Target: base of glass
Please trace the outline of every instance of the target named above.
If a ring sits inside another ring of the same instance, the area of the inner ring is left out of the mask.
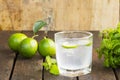
[[[91,66],[85,68],[74,70],[68,70],[60,68],[59,71],[60,71],[60,75],[70,77],[74,77],[83,75],[87,74],[91,72]]]

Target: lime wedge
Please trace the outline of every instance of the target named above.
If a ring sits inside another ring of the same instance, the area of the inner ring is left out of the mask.
[[[92,41],[88,40],[80,40],[79,42],[80,46],[91,46],[92,45]]]
[[[76,48],[80,45],[76,44],[73,44],[66,42],[62,44],[62,47],[67,49]]]
[[[92,44],[91,40],[90,42],[85,45],[86,46],[91,46]]]

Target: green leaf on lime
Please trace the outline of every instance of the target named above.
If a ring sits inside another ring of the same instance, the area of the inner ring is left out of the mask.
[[[33,31],[35,35],[39,30],[40,29],[45,26],[47,25],[47,23],[41,20],[40,20],[36,22],[35,22],[33,26]]]

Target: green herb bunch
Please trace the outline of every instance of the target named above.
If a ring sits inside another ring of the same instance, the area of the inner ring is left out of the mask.
[[[51,56],[46,56],[45,61],[44,63],[43,61],[43,64],[44,68],[50,72],[51,74],[55,75],[59,75],[59,72],[56,59],[49,57]]]
[[[98,54],[99,54],[99,58],[102,58],[103,55],[104,59],[104,66],[107,67],[118,68],[116,67],[120,66],[120,22],[117,26],[117,28],[110,28],[102,31],[100,34],[102,38],[102,40],[100,46],[97,50]]]

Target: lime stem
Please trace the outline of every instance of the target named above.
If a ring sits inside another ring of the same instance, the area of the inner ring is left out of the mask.
[[[47,36],[48,31],[47,31],[48,30],[44,31],[46,38],[48,35]]]
[[[35,35],[31,37],[33,38],[33,39],[38,36],[40,35]]]

